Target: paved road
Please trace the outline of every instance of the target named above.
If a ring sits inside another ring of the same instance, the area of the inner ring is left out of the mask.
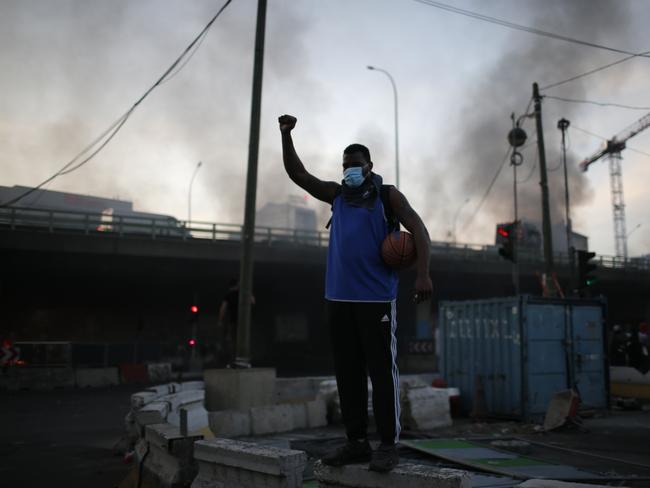
[[[114,454],[112,448],[119,439],[123,431],[123,420],[128,410],[130,394],[142,388],[121,386],[108,389],[90,389],[58,390],[47,392],[20,391],[16,392],[0,391],[0,417],[2,424],[0,431],[0,486],[38,487],[43,486],[88,487],[107,488],[116,486],[126,475],[129,467],[122,462],[122,458]]]

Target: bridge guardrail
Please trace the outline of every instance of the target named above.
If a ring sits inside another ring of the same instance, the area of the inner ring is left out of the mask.
[[[66,232],[125,237],[129,236],[189,240],[196,239],[216,241],[240,241],[244,226],[238,224],[203,222],[205,221],[180,221],[170,216],[158,216],[150,217],[140,216],[108,215],[101,213],[67,211],[20,207],[0,208],[0,225],[12,230],[40,228],[50,233]],[[330,232],[260,226],[255,228],[254,242],[275,245],[285,243],[327,247]],[[431,244],[431,253],[436,254],[444,254],[449,259],[491,261],[502,261],[496,245],[460,244],[434,240]],[[620,257],[599,255],[596,261],[602,268],[650,271],[650,259],[640,258],[624,259]],[[544,262],[542,253],[520,251],[519,257],[521,263],[531,263]],[[567,254],[556,253],[554,259],[557,264],[568,265],[569,259]]]

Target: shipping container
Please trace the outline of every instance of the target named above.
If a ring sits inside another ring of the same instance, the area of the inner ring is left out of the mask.
[[[582,405],[600,409],[608,408],[608,386],[605,350],[605,302],[600,299],[551,299],[522,295],[517,297],[510,297],[471,301],[455,301],[441,302],[439,310],[440,370],[449,386],[460,388],[462,410],[468,414],[472,410],[493,416],[535,421],[543,418],[554,393],[572,388],[579,393]]]

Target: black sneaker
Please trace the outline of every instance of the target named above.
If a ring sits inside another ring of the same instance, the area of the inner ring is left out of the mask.
[[[372,457],[369,465],[369,469],[378,472],[390,472],[399,462],[399,457],[396,445],[394,444],[386,444],[382,443],[378,448],[378,449],[372,452]]]
[[[357,441],[349,441],[344,445],[340,447],[333,452],[322,457],[321,460],[324,464],[331,466],[339,466],[356,463],[366,462],[370,461],[372,455],[372,451],[368,441],[366,440],[359,440]]]

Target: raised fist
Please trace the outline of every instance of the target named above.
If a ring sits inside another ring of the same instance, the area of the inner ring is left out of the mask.
[[[297,122],[297,118],[293,116],[287,114],[280,116],[278,120],[279,124],[280,131],[283,133],[290,133],[295,126]]]

